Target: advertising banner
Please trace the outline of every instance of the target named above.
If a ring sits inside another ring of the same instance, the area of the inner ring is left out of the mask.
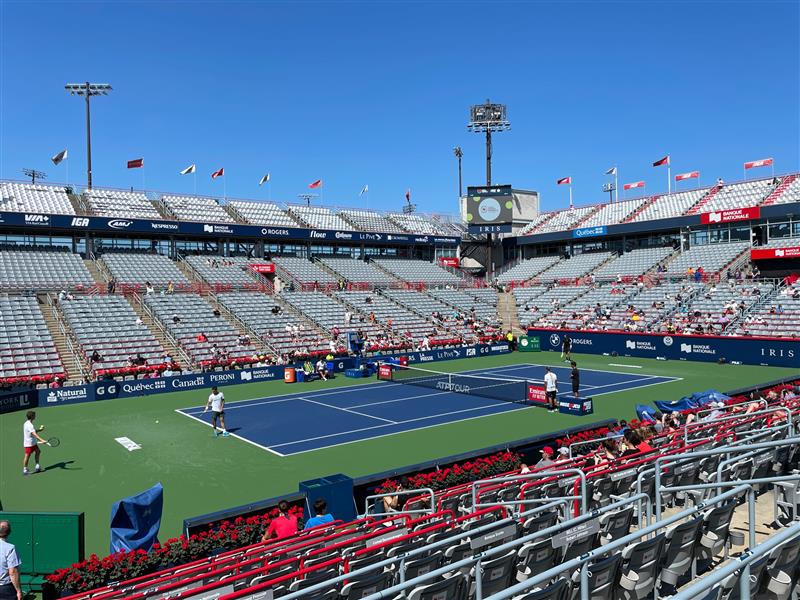
[[[258,273],[263,273],[270,274],[275,273],[275,265],[272,263],[263,263],[259,264],[252,264],[248,265],[251,270]]]
[[[751,260],[776,259],[783,259],[800,258],[800,246],[793,246],[795,247],[775,248],[753,248],[751,251]]]
[[[523,352],[536,352],[541,351],[539,337],[535,336],[518,336],[518,342],[517,347],[518,351]]]
[[[738,221],[760,219],[760,207],[755,206],[753,207],[747,207],[716,211],[701,214],[701,224],[707,224],[724,223]]]
[[[772,338],[644,334],[601,332],[564,331],[548,329],[529,329],[528,336],[539,338],[542,349],[560,352],[564,334],[568,334],[572,340],[573,352],[579,353],[626,356],[670,360],[684,360],[714,362],[724,361],[769,366],[800,368],[800,345],[797,341]]]
[[[439,259],[441,266],[454,267],[459,267],[460,261],[458,257],[440,257]]]
[[[543,386],[539,386],[530,384],[528,386],[528,401],[541,404],[547,404],[546,390]]]
[[[573,230],[572,234],[574,238],[579,238],[594,237],[608,234],[607,233],[607,226],[597,226],[593,227],[581,228]]]
[[[32,389],[17,389],[19,390],[4,391],[0,392],[0,414],[23,410],[28,410],[34,408],[38,405],[38,400],[37,391]]]

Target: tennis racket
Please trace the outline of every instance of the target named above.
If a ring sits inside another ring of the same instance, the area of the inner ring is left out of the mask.
[[[60,444],[60,439],[56,437],[51,437],[47,439],[46,444],[47,445],[51,447],[58,447]]]

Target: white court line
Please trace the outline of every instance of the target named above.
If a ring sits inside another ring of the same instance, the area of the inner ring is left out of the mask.
[[[450,393],[454,393],[456,392],[445,391],[441,391],[433,393],[393,399],[384,401],[369,403],[358,405],[353,406],[349,408],[360,408],[383,405],[392,403],[401,402],[409,400],[424,398]]]
[[[442,413],[396,422],[392,423],[398,425],[437,418],[439,417],[468,412],[472,412],[489,408],[496,408],[504,405],[506,403],[495,403],[487,405]],[[272,447],[279,447],[334,437],[362,431],[386,427],[389,425],[378,425],[365,428],[341,432],[278,444]],[[445,425],[469,419],[461,419],[457,421],[450,421],[434,425],[411,429],[408,429],[384,435],[393,435],[439,425]],[[362,441],[369,438],[362,438],[354,441]],[[522,408],[530,408],[533,406],[526,406]],[[316,450],[322,448],[313,448]],[[505,412],[513,412],[511,411],[502,411]]]
[[[315,404],[329,408],[349,413],[368,418],[375,420],[383,421],[389,424],[399,424],[395,421],[370,415],[346,408],[336,406],[324,403],[309,399],[309,398],[302,397],[297,399],[299,400]]]
[[[609,366],[613,366],[625,368],[630,368],[641,369],[642,367],[643,366],[635,365],[628,365],[617,363],[608,363]]]
[[[522,368],[526,366],[544,368],[544,367],[559,368],[569,369],[569,366],[555,365],[546,365],[530,363],[522,365],[511,366],[508,370]],[[602,369],[580,368],[579,366],[579,370],[583,371],[607,373],[611,373],[623,375],[630,375],[630,373],[619,372]],[[657,376],[658,377],[662,377],[666,379],[679,380],[683,380],[683,378],[666,376]],[[657,377],[655,376],[648,376],[651,377]]]
[[[279,457],[285,457],[286,455],[274,450],[270,447],[264,446],[244,437],[240,436],[237,434],[229,432],[230,436],[267,451]],[[201,423],[211,428],[211,424],[197,417],[184,412],[182,409],[175,409],[176,412]]]

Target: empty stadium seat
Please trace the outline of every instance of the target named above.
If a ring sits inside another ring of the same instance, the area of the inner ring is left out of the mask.
[[[76,214],[64,187],[41,184],[37,184],[6,182],[0,182],[0,211],[9,212],[39,213],[52,214],[63,214],[72,215]]]

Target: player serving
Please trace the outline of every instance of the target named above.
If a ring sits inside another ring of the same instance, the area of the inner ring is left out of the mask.
[[[225,401],[224,394],[218,390],[217,386],[213,386],[203,413],[207,412],[210,407],[212,411],[212,424],[213,434],[215,437],[219,435],[217,428],[217,420],[219,419],[223,438],[230,435],[226,429],[224,417],[224,405]]]
[[[35,411],[28,411],[26,414],[26,419],[23,429],[24,456],[23,461],[23,475],[29,475],[28,465],[31,454],[35,454],[35,473],[41,472],[40,461],[40,457],[41,451],[38,445],[39,442],[45,444],[49,443],[44,438],[40,437],[38,433],[44,429],[43,425],[37,429],[34,423],[36,415]]]

